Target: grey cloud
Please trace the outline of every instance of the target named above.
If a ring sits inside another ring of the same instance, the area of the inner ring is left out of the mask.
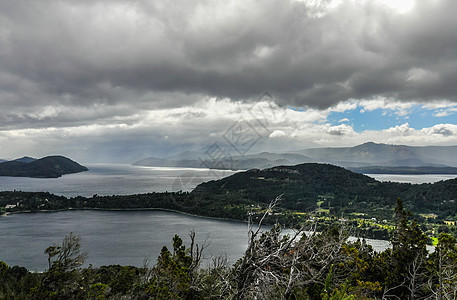
[[[336,129],[330,129],[328,132],[328,134],[332,135],[341,136],[345,134],[343,131]]]
[[[439,134],[445,136],[450,136],[454,135],[454,132],[450,129],[448,128],[444,125],[438,126],[438,125],[434,127],[432,132],[435,134]]]
[[[340,136],[341,136],[345,135],[347,131],[346,128],[336,127],[332,127],[328,129],[327,133],[331,135]]]
[[[227,97],[237,100],[254,100],[267,89],[281,104],[325,108],[350,98],[393,97],[402,100],[415,100],[446,99],[456,102],[457,38],[455,13],[457,4],[452,0],[433,1],[429,0],[417,1],[415,9],[411,13],[397,14],[369,0],[363,4],[347,1],[328,13],[322,8],[326,1],[316,6],[290,0],[246,1],[234,2],[232,7],[226,7],[226,3],[202,0],[176,4],[163,1],[146,2],[140,1],[100,0],[93,1],[1,1],[0,9],[0,109],[18,115],[27,107],[39,109],[43,105],[89,106],[95,103],[106,105],[132,104],[138,110],[148,107],[176,107],[198,101],[205,97]],[[416,69],[435,76],[423,80],[407,81],[411,71]]]

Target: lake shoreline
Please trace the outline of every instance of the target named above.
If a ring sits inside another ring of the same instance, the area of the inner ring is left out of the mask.
[[[210,245],[205,253],[210,257],[216,257],[220,255],[227,255],[230,263],[235,263],[244,253],[248,238],[248,231],[247,224],[232,220],[225,220],[195,216],[174,211],[168,211],[156,209],[115,210],[93,209],[72,209],[63,211],[42,211],[38,213],[16,213],[4,218],[0,218],[0,236],[5,244],[2,248],[0,260],[11,266],[23,266],[30,270],[41,271],[47,269],[47,261],[42,252],[50,245],[57,244],[70,232],[81,237],[81,244],[85,252],[90,253],[86,262],[95,266],[100,266],[116,264],[141,267],[145,258],[151,258],[154,263],[160,253],[163,246],[172,247],[172,237],[178,234],[187,244],[190,230],[196,231],[197,242],[203,244],[207,239]],[[263,230],[269,230],[266,225]]]
[[[206,216],[193,214],[181,211],[171,209],[159,208],[132,208],[128,209],[104,208],[67,208],[69,209],[53,210],[48,210],[26,211],[9,212],[2,216],[4,216],[17,214],[52,213],[71,211],[100,211],[115,212],[148,211],[156,211],[169,212],[201,219],[206,219],[220,221],[227,221],[235,223],[248,224],[248,222],[240,220],[227,218],[213,217]],[[390,240],[378,238],[376,239],[357,236],[351,236],[352,238],[359,239],[369,240],[390,241]],[[265,223],[263,225],[267,226],[272,224]],[[286,227],[283,229],[287,229]]]
[[[133,211],[162,211],[175,213],[189,216],[199,218],[214,220],[229,221],[239,223],[243,223],[247,224],[249,222],[236,219],[217,217],[212,217],[201,215],[192,214],[187,212],[172,209],[160,208],[65,208],[67,209],[47,210],[33,210],[35,211],[27,210],[21,211],[7,212],[0,216],[5,216],[17,214],[22,214],[45,213],[50,213],[70,211],[117,211],[121,212],[126,211],[124,212]]]

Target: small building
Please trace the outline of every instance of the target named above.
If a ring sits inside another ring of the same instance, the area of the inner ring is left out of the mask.
[[[445,219],[444,223],[447,225],[450,225],[455,226],[456,224],[455,225],[456,221],[446,221]]]

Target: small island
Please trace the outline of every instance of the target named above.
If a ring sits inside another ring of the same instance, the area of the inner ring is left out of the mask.
[[[77,173],[85,171],[89,169],[68,158],[63,156],[48,156],[40,159],[36,159],[29,157],[25,157],[10,161],[0,162],[0,176],[22,177],[41,178],[57,178],[67,174]]]

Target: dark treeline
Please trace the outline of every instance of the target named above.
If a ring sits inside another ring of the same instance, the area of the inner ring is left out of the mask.
[[[185,246],[179,236],[173,237],[173,249],[163,248],[154,266],[149,267],[147,263],[142,267],[112,265],[108,266],[80,268],[87,254],[81,251],[78,235],[67,235],[60,244],[52,245],[43,251],[48,258],[49,267],[44,273],[32,273],[22,267],[16,266],[11,267],[0,261],[0,299],[455,299],[457,291],[457,256],[456,239],[444,233],[440,234],[438,246],[432,254],[426,251],[426,237],[417,224],[403,208],[403,202],[398,199],[394,215],[395,231],[392,240],[393,247],[379,254],[363,241],[347,242],[348,228],[340,226],[329,228],[320,233],[303,234],[304,230],[315,230],[315,223],[306,224],[294,234],[283,236],[279,225],[273,226],[272,230],[263,233],[253,227],[249,231],[249,243],[245,253],[234,265],[229,266],[223,257],[215,257],[205,266],[202,260],[206,245],[195,244],[195,233],[191,233],[190,245]],[[271,212],[272,205],[263,216]]]

